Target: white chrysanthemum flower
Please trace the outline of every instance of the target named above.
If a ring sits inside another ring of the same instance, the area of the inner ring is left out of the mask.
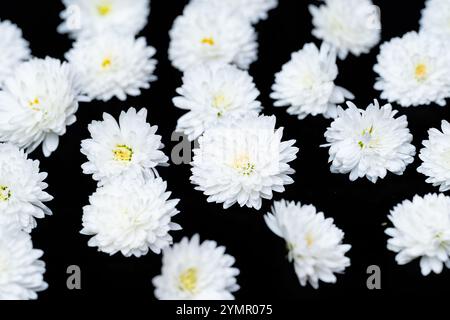
[[[81,90],[91,99],[95,99],[107,101],[115,96],[122,101],[126,99],[127,95],[134,96],[140,95],[142,89],[146,89],[150,88],[150,82],[157,79],[154,73],[156,66],[156,60],[152,58],[156,51],[153,47],[148,46],[144,36],[136,39],[133,36],[123,35],[115,33],[106,33],[91,38],[78,40],[70,51],[66,53],[66,58],[73,66],[78,78]]]
[[[98,189],[89,199],[90,205],[83,207],[83,225],[82,234],[94,236],[88,242],[89,247],[98,247],[98,250],[112,255],[119,252],[128,257],[133,255],[139,257],[148,253],[149,249],[158,254],[166,247],[172,244],[171,230],[177,230],[182,229],[178,224],[171,222],[171,218],[179,212],[175,207],[179,199],[168,200],[171,193],[166,191],[167,183],[160,178],[152,179],[137,178],[131,179],[116,178]]]
[[[31,238],[29,234],[18,229],[16,224],[0,223],[0,300],[24,300],[37,299],[37,293],[46,290],[48,286],[43,277],[46,270],[44,262],[38,259],[43,256],[43,251],[34,249]]]
[[[386,234],[390,236],[387,247],[388,249],[397,253],[396,260],[399,265],[403,265],[410,262],[416,258],[420,258],[421,273],[426,276],[432,271],[437,274],[441,273],[444,264],[450,269],[450,197],[439,194],[429,194],[422,197],[416,195],[412,201],[406,200],[392,209],[390,213],[389,218],[394,227],[386,229]]]
[[[423,105],[427,105],[434,102],[441,106],[445,106],[445,99],[450,97],[450,80],[448,76],[450,73],[450,59],[448,53],[449,45],[437,37],[427,34],[419,34],[415,32],[410,32],[399,38],[395,38],[381,45],[380,50],[374,70],[379,76],[374,86],[376,90],[382,91],[381,98],[388,100],[390,102],[396,102],[405,107]]]
[[[427,176],[426,182],[433,184],[433,186],[439,186],[439,190],[442,192],[450,190],[450,123],[444,120],[442,123],[442,132],[437,129],[433,128],[428,131],[429,136],[428,140],[423,141],[424,148],[421,149],[419,156],[423,163],[418,167],[417,171]]]
[[[145,27],[150,11],[150,0],[63,0],[66,9],[61,13],[61,18],[64,20],[58,28],[59,33],[68,33],[73,38],[86,38],[112,31],[134,36],[138,33]]]
[[[191,0],[189,6],[209,4],[213,3],[217,5],[225,5],[234,13],[242,16],[247,19],[252,23],[256,23],[260,21],[268,18],[268,12],[278,6],[278,0],[225,0],[227,1],[219,0]]]
[[[20,65],[16,68],[13,76],[8,78],[3,89],[0,93],[0,141],[9,141],[31,152],[42,143],[42,149],[45,156],[49,156],[52,152],[56,150],[59,143],[59,136],[66,134],[66,127],[72,124],[76,121],[75,113],[78,108],[78,99],[81,99],[73,70],[67,63],[61,63],[58,59],[47,58],[45,59],[33,59]]]
[[[264,217],[267,225],[273,233],[285,240],[289,251],[288,256],[289,261],[294,262],[295,271],[299,280],[301,285],[304,286],[308,283],[316,290],[319,286],[319,280],[328,283],[336,283],[336,278],[335,273],[342,273],[350,264],[350,259],[345,256],[346,252],[350,250],[351,246],[346,244],[342,244],[344,233],[334,225],[333,219],[329,218],[325,218],[323,212],[316,212],[316,208],[312,205],[302,205],[299,201],[298,203],[283,200],[279,201],[275,201],[271,212]]]
[[[422,10],[422,14],[420,22],[420,31],[433,34],[439,36],[450,37],[450,0],[427,0],[425,8]]]
[[[320,50],[312,43],[307,43],[300,51],[293,53],[290,61],[283,66],[281,71],[276,74],[274,85],[272,87],[273,92],[270,97],[277,101],[273,104],[277,107],[283,107],[288,106],[287,112],[292,115],[296,115],[300,119],[304,119],[307,115],[311,115],[315,116],[321,114],[327,118],[334,118],[337,114],[337,105],[344,102],[349,99],[355,98],[350,92],[343,88],[335,85],[334,82],[338,74],[335,51],[330,49],[328,45],[322,44]]]
[[[164,300],[234,300],[233,292],[237,291],[240,288],[236,281],[236,277],[239,273],[239,269],[232,267],[236,261],[233,257],[225,253],[226,248],[222,246],[217,246],[217,242],[208,240],[200,244],[199,235],[195,234],[190,241],[184,237],[180,243],[175,244],[171,247],[164,249],[163,254],[161,274],[153,279],[153,283],[155,287],[155,295],[157,299]]]
[[[345,59],[349,52],[356,56],[367,53],[380,42],[381,30],[381,25],[379,11],[378,7],[374,6],[371,0],[326,0],[325,3],[318,7],[310,5],[309,10],[313,18],[313,22],[314,28],[312,33],[316,38],[320,39],[336,48],[340,59]]]
[[[147,113],[147,109],[143,108],[138,113],[134,108],[130,108],[127,112],[122,111],[118,122],[110,115],[106,113],[103,114],[103,121],[94,121],[87,127],[90,133],[92,138],[81,141],[81,152],[87,156],[88,161],[82,165],[83,173],[88,174],[93,174],[93,179],[103,184],[109,180],[127,175],[150,177],[157,176],[156,166],[161,165],[166,165],[168,158],[160,149],[164,146],[161,142],[161,136],[156,135],[157,126],[152,126],[146,122]]]
[[[256,39],[257,37],[254,29],[246,19],[234,14],[226,8],[226,4],[224,2],[221,6],[204,4],[200,6],[188,6],[182,15],[176,18],[172,28],[169,33],[170,37],[169,57],[174,67],[182,71],[186,71],[190,67],[200,64],[213,61],[236,64],[240,69],[248,69],[251,63],[257,59],[257,51],[258,45]]]
[[[18,224],[20,228],[29,233],[36,226],[36,222],[35,218],[44,218],[45,214],[51,215],[53,212],[42,203],[52,200],[54,198],[44,191],[48,186],[44,181],[47,176],[47,173],[39,171],[39,161],[28,159],[26,154],[15,146],[8,143],[4,144],[0,143],[0,220]]]
[[[381,107],[375,99],[374,104],[370,104],[366,110],[358,109],[352,102],[347,102],[348,108],[344,110],[338,106],[338,116],[327,130],[325,134],[328,143],[323,147],[330,147],[329,151],[332,173],[350,173],[350,181],[366,176],[373,184],[380,178],[384,178],[388,171],[398,175],[402,175],[408,164],[412,163],[415,153],[415,148],[411,143],[413,138],[409,130],[406,116],[394,118],[397,113],[389,103]]]
[[[242,117],[252,112],[259,112],[261,109],[261,103],[255,99],[259,96],[259,92],[256,88],[252,77],[245,71],[240,70],[234,66],[214,63],[196,66],[188,69],[183,76],[183,86],[177,89],[178,96],[173,99],[174,106],[190,111],[181,117],[177,123],[177,131],[182,132],[187,135],[190,140],[194,140],[200,136],[206,128],[216,125],[228,117],[232,116],[237,118]]]
[[[0,21],[0,89],[2,86],[4,81],[13,74],[14,69],[22,62],[30,58],[30,51],[28,42],[23,39],[21,30],[14,24],[9,21]]]
[[[284,185],[294,183],[289,175],[296,172],[287,164],[295,159],[299,148],[293,147],[296,140],[282,141],[283,128],[275,129],[276,116],[265,116],[249,115],[248,117],[237,119],[231,118],[208,130],[199,139],[199,148],[194,149],[194,154],[191,182],[198,186],[194,189],[202,191],[208,196],[208,202],[222,203],[225,210],[237,202],[241,206],[253,207],[259,210],[263,199],[271,199],[273,191],[278,192],[284,192]]]

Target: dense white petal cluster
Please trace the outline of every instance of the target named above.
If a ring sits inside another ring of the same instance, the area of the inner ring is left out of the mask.
[[[83,228],[80,233],[93,236],[87,244],[92,247],[98,247],[99,251],[112,255],[119,252],[128,257],[133,255],[139,257],[148,253],[149,249],[158,254],[166,247],[172,243],[171,230],[177,230],[182,229],[178,224],[171,222],[171,218],[178,213],[176,206],[178,199],[168,200],[171,192],[166,192],[167,184],[160,178],[152,179],[136,178],[132,179],[126,178],[122,179],[117,178],[97,189],[89,198],[90,204],[83,208]]]
[[[0,300],[24,300],[37,299],[37,293],[45,290],[48,286],[43,277],[46,270],[44,262],[38,259],[44,254],[41,250],[33,249],[32,241],[29,234],[18,229],[15,224],[4,223],[0,223]]]
[[[152,58],[156,51],[153,47],[148,46],[144,36],[136,39],[132,36],[115,33],[105,33],[86,39],[81,39],[74,43],[73,49],[66,53],[66,59],[71,63],[77,76],[81,90],[85,94],[91,99],[95,99],[107,101],[115,96],[122,101],[126,99],[127,95],[134,96],[140,95],[142,89],[148,89],[150,86],[150,82],[156,80],[154,73],[156,66],[156,60]]]
[[[333,219],[329,218],[325,218],[323,212],[316,212],[316,208],[312,205],[301,205],[300,201],[298,203],[282,200],[280,201],[275,201],[272,209],[272,213],[268,213],[264,218],[271,231],[285,240],[289,251],[288,255],[289,261],[294,263],[295,271],[302,286],[304,286],[308,283],[316,290],[319,286],[319,281],[330,283],[335,283],[337,279],[334,273],[342,273],[350,264],[350,259],[344,255],[350,250],[351,246],[347,244],[342,244],[344,233],[334,225]]]
[[[58,28],[59,33],[68,33],[73,38],[85,38],[111,31],[130,35],[134,36],[143,29],[147,22],[150,11],[150,0],[63,0],[66,9],[61,13],[62,23]]]
[[[295,159],[299,148],[293,147],[295,140],[291,140],[282,142],[283,128],[275,129],[276,117],[251,115],[245,118],[237,119],[231,118],[208,130],[199,139],[199,147],[194,149],[191,182],[197,186],[196,190],[203,191],[208,198],[208,202],[223,203],[224,209],[228,208],[237,202],[241,206],[252,207],[259,210],[263,199],[271,199],[274,192],[284,192],[284,185],[294,183],[289,175],[296,172],[287,164]]]
[[[422,11],[420,22],[420,31],[432,34],[449,38],[450,36],[450,0],[427,0],[425,8]]]
[[[47,176],[47,173],[39,171],[39,161],[28,159],[24,151],[9,143],[0,143],[0,220],[15,223],[24,231],[29,232],[36,226],[36,222],[35,218],[44,218],[45,214],[50,215],[52,214],[51,210],[44,205],[44,202],[52,200],[52,196],[45,192],[47,185],[44,181]]]
[[[450,123],[444,120],[443,119],[441,127],[442,132],[437,129],[433,128],[428,131],[429,139],[422,142],[424,147],[420,151],[419,157],[424,162],[418,167],[417,171],[427,176],[426,182],[433,184],[433,186],[438,186],[440,191],[442,192],[450,190]]]
[[[326,132],[325,137],[328,143],[324,147],[330,147],[329,151],[332,173],[350,173],[350,180],[354,181],[365,176],[371,181],[375,183],[378,178],[384,178],[388,171],[400,175],[405,171],[407,165],[413,162],[413,158],[415,154],[415,148],[411,143],[413,138],[409,130],[406,116],[394,118],[397,113],[389,103],[381,107],[375,99],[374,104],[370,104],[366,110],[358,109],[352,102],[347,102],[348,108],[344,110],[338,106],[338,115]]]
[[[14,24],[9,21],[0,21],[0,88],[2,88],[3,83],[8,77],[12,75],[15,68],[22,62],[30,58],[30,51],[28,42],[23,39],[21,30]]]
[[[237,291],[240,288],[236,281],[236,277],[240,271],[236,268],[232,267],[235,262],[233,257],[225,253],[226,247],[218,246],[215,241],[208,240],[201,243],[198,235],[196,233],[191,240],[183,238],[180,243],[174,244],[171,248],[164,249],[161,274],[153,279],[153,283],[155,287],[155,296],[161,300],[234,300],[233,292]]]
[[[313,18],[313,24],[314,28],[312,32],[313,35],[336,48],[340,59],[345,59],[349,52],[356,56],[367,53],[380,42],[381,26],[379,11],[378,7],[374,6],[371,0],[325,0],[323,4],[318,7],[311,5],[308,7]]]
[[[173,99],[174,106],[190,111],[182,116],[177,123],[177,131],[182,132],[187,135],[190,140],[194,140],[200,136],[206,128],[214,126],[230,117],[240,118],[250,113],[254,112],[258,113],[261,109],[261,103],[256,99],[259,95],[252,78],[247,72],[239,69],[235,66],[217,63],[205,64],[190,68],[184,73],[182,87],[177,89],[178,96]]]
[[[118,122],[110,115],[106,113],[103,114],[103,121],[94,121],[87,127],[91,135],[91,139],[86,139],[81,142],[81,152],[87,156],[88,161],[81,166],[85,174],[93,174],[93,179],[102,184],[112,179],[126,176],[149,177],[151,178],[157,175],[156,166],[166,164],[168,160],[167,156],[160,150],[163,146],[161,142],[161,136],[156,135],[157,126],[152,126],[146,122],[147,113],[147,109],[143,108],[137,113],[135,108],[131,108],[126,112],[122,111]]]
[[[257,35],[249,21],[235,14],[227,8],[225,3],[222,0],[222,5],[204,3],[201,5],[190,6],[186,7],[184,13],[176,18],[170,32],[169,58],[174,67],[182,71],[186,71],[190,67],[203,63],[215,61],[225,63],[231,63],[236,65],[242,69],[248,69],[251,63],[257,59],[257,51],[258,45],[256,39]]]
[[[375,84],[374,88],[381,91],[381,98],[388,100],[390,102],[396,102],[404,107],[426,105],[433,103],[444,106],[446,98],[450,97],[450,67],[449,44],[438,37],[423,33],[410,32],[399,38],[395,38],[381,45],[380,50],[374,70],[379,76]]]
[[[43,154],[48,157],[57,147],[59,143],[59,136],[65,134],[67,127],[76,121],[75,113],[78,108],[78,101],[80,97],[73,70],[67,63],[61,63],[58,59],[47,58],[43,60],[35,58],[18,66],[15,70],[13,76],[7,79],[3,89],[0,93],[0,141],[9,141],[31,152],[42,143]]]
[[[390,236],[387,247],[388,249],[397,253],[396,260],[399,265],[403,265],[410,262],[416,258],[420,258],[421,273],[425,276],[432,272],[437,273],[441,273],[444,265],[450,268],[450,197],[439,194],[429,194],[422,197],[416,195],[412,201],[406,200],[392,209],[389,218],[393,225],[393,227],[386,229],[386,234]]]
[[[300,119],[304,119],[307,115],[311,115],[315,116],[320,114],[327,118],[332,118],[336,117],[337,111],[337,105],[355,97],[350,92],[343,88],[335,85],[334,82],[338,74],[338,69],[336,63],[336,53],[327,45],[322,45],[320,50],[312,43],[307,43],[300,51],[293,53],[290,61],[283,66],[281,71],[275,75],[275,82],[272,88],[271,98],[277,101],[273,104],[277,107],[283,107],[288,106],[287,112],[292,115],[296,115]]]

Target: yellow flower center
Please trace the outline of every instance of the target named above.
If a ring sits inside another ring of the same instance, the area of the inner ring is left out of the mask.
[[[11,192],[9,188],[6,186],[0,185],[0,201],[1,201],[5,202],[9,200],[11,196]]]
[[[201,41],[202,44],[204,44],[208,45],[213,46],[215,43],[214,39],[211,37],[204,37]]]
[[[35,99],[29,101],[28,104],[31,109],[35,111],[39,111],[40,110],[38,106],[40,105],[40,101],[39,98],[35,97],[37,98],[33,98]]]
[[[362,134],[361,140],[358,141],[358,144],[361,149],[363,149],[368,146],[371,147],[375,141],[371,138],[373,138],[372,135],[374,131],[374,129],[372,125],[370,128],[366,129],[363,130],[361,136]]]
[[[311,247],[314,241],[312,234],[308,232],[306,235],[305,239],[307,246],[307,247]]]
[[[424,80],[427,74],[427,68],[425,64],[421,63],[417,65],[415,69],[415,75],[416,79],[420,81],[420,80]]]
[[[97,11],[100,16],[106,16],[111,12],[112,8],[111,4],[109,3],[104,3],[97,6]]]
[[[198,272],[197,268],[188,268],[188,269],[181,273],[179,277],[179,286],[180,290],[185,291],[191,293],[195,292],[197,286],[198,280]]]
[[[212,104],[213,108],[218,109],[217,116],[220,117],[222,116],[224,112],[230,105],[230,103],[226,97],[222,94],[218,94],[214,96],[212,100]]]
[[[133,152],[132,148],[126,145],[117,145],[115,149],[113,151],[114,156],[114,160],[124,162],[129,162],[132,160]]]
[[[252,163],[247,155],[244,155],[237,157],[232,164],[232,167],[238,171],[241,175],[246,176],[250,176],[255,170],[255,164]]]
[[[101,64],[102,69],[107,69],[111,67],[112,62],[110,58],[108,57],[106,58],[104,58]]]

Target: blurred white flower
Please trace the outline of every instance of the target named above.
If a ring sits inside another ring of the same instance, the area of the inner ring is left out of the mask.
[[[399,265],[403,265],[410,262],[416,258],[420,258],[421,273],[425,276],[433,272],[439,274],[442,270],[444,265],[450,269],[450,197],[439,194],[429,194],[422,197],[416,195],[412,201],[406,200],[399,204],[391,210],[389,218],[394,226],[385,230],[386,234],[391,237],[388,241],[387,248],[397,253],[396,260]]]
[[[190,240],[183,238],[180,243],[175,244],[171,247],[164,249],[161,274],[153,279],[153,283],[155,287],[155,295],[157,299],[164,300],[234,300],[233,292],[237,291],[239,287],[236,282],[236,276],[240,273],[237,268],[232,267],[235,262],[233,257],[225,253],[226,248],[221,246],[217,246],[217,242],[208,240],[200,244],[199,235],[197,234]]]
[[[177,131],[182,132],[187,135],[190,140],[194,140],[200,136],[206,128],[214,126],[228,117],[232,116],[237,118],[245,116],[249,113],[254,112],[260,113],[261,107],[261,103],[255,99],[259,96],[259,92],[256,88],[252,77],[245,71],[240,70],[234,66],[217,63],[212,63],[190,68],[184,73],[182,87],[178,88],[176,92],[180,95],[172,99],[175,106],[189,111],[178,120],[177,125]]]
[[[420,22],[420,31],[437,35],[437,36],[450,37],[450,0],[427,0],[425,3],[425,7],[422,11]]]
[[[350,92],[343,88],[335,85],[334,82],[338,74],[338,69],[336,63],[336,54],[328,45],[322,44],[320,50],[312,43],[307,43],[300,51],[293,53],[290,61],[283,66],[281,71],[275,75],[275,82],[272,88],[271,98],[275,100],[274,106],[279,107],[283,107],[288,106],[287,112],[292,115],[296,115],[300,119],[304,119],[307,115],[311,115],[315,116],[321,114],[327,118],[334,118],[337,114],[337,108],[336,104],[342,103],[349,99],[355,98]]]
[[[411,143],[413,138],[409,130],[406,116],[394,118],[397,113],[389,103],[381,107],[375,99],[374,104],[370,104],[366,110],[358,109],[352,102],[347,102],[348,108],[344,110],[338,106],[338,115],[326,132],[325,137],[328,143],[323,147],[330,147],[329,151],[331,166],[331,173],[350,173],[350,181],[366,176],[373,184],[380,178],[384,178],[388,171],[398,175],[402,175],[408,164],[412,163],[415,153],[415,148]]]
[[[350,264],[350,259],[344,255],[350,250],[351,246],[347,244],[342,244],[344,233],[334,225],[333,219],[329,218],[325,218],[323,212],[316,212],[316,208],[312,205],[301,205],[300,201],[298,203],[282,200],[280,201],[275,201],[272,209],[272,213],[268,213],[264,218],[271,231],[286,241],[289,261],[294,263],[295,271],[299,280],[301,285],[304,286],[308,283],[316,290],[319,286],[319,280],[328,283],[335,283],[337,279],[334,273],[342,273]]]

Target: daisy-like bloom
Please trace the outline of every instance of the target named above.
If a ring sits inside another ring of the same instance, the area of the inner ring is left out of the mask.
[[[441,106],[445,106],[445,99],[450,97],[450,81],[448,76],[450,72],[450,59],[448,53],[449,45],[445,43],[442,39],[428,34],[419,34],[415,32],[410,32],[399,38],[395,38],[381,45],[380,50],[374,70],[379,76],[375,84],[375,89],[382,91],[381,98],[388,100],[390,102],[396,102],[405,107],[423,105],[427,105],[434,102]]]
[[[161,136],[155,134],[157,130],[158,126],[152,126],[146,122],[147,113],[147,109],[143,108],[138,113],[134,108],[130,108],[127,112],[122,111],[118,122],[110,115],[106,113],[103,114],[103,121],[94,121],[87,127],[90,133],[92,138],[81,141],[81,152],[87,156],[88,161],[81,166],[85,174],[93,174],[93,179],[100,182],[102,184],[109,180],[127,175],[150,177],[157,176],[155,167],[159,165],[165,165],[169,159],[160,149],[164,146],[161,142]]]
[[[126,99],[127,95],[134,96],[140,95],[141,89],[148,89],[151,81],[155,81],[157,79],[154,73],[156,66],[156,60],[152,58],[156,51],[153,47],[148,46],[144,36],[136,39],[132,36],[109,32],[86,39],[81,39],[75,42],[73,47],[70,51],[66,53],[66,59],[72,64],[77,75],[82,92],[92,99],[107,101],[115,96],[122,101]]]
[[[265,20],[268,16],[268,12],[278,6],[278,0],[229,0],[225,1],[221,0],[191,0],[189,6],[200,5],[204,5],[204,3],[216,3],[219,5],[225,4],[233,13],[241,15],[252,23],[256,23],[261,20]]]
[[[58,28],[59,33],[68,33],[73,38],[85,38],[111,31],[118,32],[134,36],[138,33],[145,27],[150,11],[150,0],[63,0],[66,9],[61,13],[61,17],[64,21]]]
[[[308,283],[316,290],[319,286],[319,280],[328,283],[336,283],[336,278],[335,273],[342,273],[350,264],[350,259],[344,255],[350,250],[351,246],[347,244],[342,244],[344,233],[334,225],[333,219],[329,218],[325,218],[323,212],[316,212],[316,208],[312,205],[301,205],[300,201],[298,203],[283,200],[279,201],[275,201],[271,212],[264,217],[267,225],[273,233],[285,240],[288,251],[288,257],[289,261],[294,263],[295,271],[299,280],[301,285],[304,286]]]
[[[43,256],[43,251],[34,249],[30,235],[18,229],[17,225],[8,223],[0,223],[0,300],[24,300],[37,299],[37,293],[46,290],[48,286],[43,277],[46,270],[44,262],[38,259]]]
[[[236,277],[239,273],[239,269],[232,267],[236,261],[233,257],[225,253],[226,248],[222,246],[218,246],[216,242],[208,240],[200,243],[199,235],[195,234],[191,240],[183,238],[180,243],[175,244],[171,247],[164,249],[162,263],[162,270],[161,274],[153,279],[153,283],[155,287],[155,295],[157,299],[164,300],[234,300],[233,292],[237,291],[240,288],[236,281]]]
[[[381,107],[375,99],[374,104],[370,104],[366,110],[358,109],[352,102],[347,102],[348,109],[344,110],[338,106],[338,116],[327,130],[325,134],[328,143],[322,146],[330,147],[329,151],[332,173],[350,173],[350,181],[366,176],[373,184],[380,178],[384,178],[388,171],[398,175],[402,175],[408,164],[412,163],[415,153],[415,148],[411,143],[413,138],[409,130],[406,116],[394,118],[397,113],[389,103]]]
[[[419,157],[424,162],[418,167],[417,171],[427,176],[426,182],[433,184],[433,186],[439,186],[439,191],[443,192],[449,190],[450,190],[450,123],[444,120],[441,126],[442,132],[437,129],[433,128],[428,131],[429,139],[422,142],[424,146],[420,151]]]
[[[216,63],[196,66],[188,69],[183,76],[183,86],[177,89],[177,92],[180,96],[174,98],[173,102],[175,106],[190,111],[179,119],[177,125],[177,131],[182,132],[187,135],[190,140],[195,140],[204,132],[205,128],[213,126],[230,116],[238,118],[246,115],[251,112],[255,112],[259,113],[261,109],[261,103],[256,99],[259,95],[252,78],[246,71],[243,71],[234,66]]]
[[[437,274],[441,273],[444,264],[450,269],[450,197],[439,194],[429,194],[422,197],[416,195],[412,201],[406,200],[399,204],[390,211],[389,219],[394,227],[386,229],[385,233],[391,237],[388,241],[387,248],[397,253],[396,260],[399,265],[403,265],[408,263],[417,258],[420,258],[421,273],[426,276],[432,271]]]
[[[24,231],[29,232],[36,226],[36,222],[35,218],[43,218],[46,214],[51,215],[51,210],[42,204],[53,199],[49,194],[44,191],[48,186],[44,181],[47,176],[47,173],[39,171],[39,161],[28,159],[24,151],[9,143],[2,144],[0,146],[0,220],[17,223]]]
[[[295,159],[299,148],[293,147],[295,140],[282,141],[283,128],[275,129],[276,116],[264,116],[250,115],[244,118],[236,119],[231,118],[208,130],[199,139],[199,148],[194,149],[191,182],[197,186],[196,190],[203,191],[208,198],[208,202],[222,203],[225,210],[237,202],[241,206],[253,207],[259,210],[263,199],[271,199],[273,191],[278,192],[284,192],[284,185],[294,183],[289,175],[296,172],[287,164]]]
[[[374,6],[371,0],[326,0],[325,3],[318,7],[310,5],[309,10],[313,18],[313,24],[314,28],[312,33],[315,37],[324,41],[336,48],[340,59],[345,59],[349,52],[356,56],[367,53],[380,41],[381,25],[379,11],[378,7]]]
[[[440,36],[446,37],[450,37],[450,1],[446,0],[427,0],[425,8],[422,10],[422,14],[420,22],[420,31],[433,34]]]
[[[83,208],[83,227],[81,234],[94,236],[88,242],[89,247],[98,247],[98,250],[112,255],[119,252],[128,257],[133,255],[139,257],[148,253],[149,249],[158,254],[166,247],[172,244],[171,230],[177,230],[182,229],[178,224],[171,222],[171,218],[178,213],[176,206],[178,199],[168,200],[171,193],[166,191],[167,184],[160,178],[153,179],[135,178],[117,178],[99,188],[89,199],[90,204]]]
[[[5,79],[12,75],[15,68],[22,62],[30,58],[30,51],[28,42],[23,39],[21,30],[14,24],[9,21],[0,21],[0,88],[1,88]]]
[[[190,67],[200,64],[212,61],[235,64],[242,69],[248,69],[251,63],[257,59],[257,49],[258,45],[256,40],[257,36],[255,31],[248,20],[240,16],[235,14],[227,8],[225,2],[221,1],[222,5],[215,5],[206,3],[202,5],[189,6],[185,9],[184,13],[175,19],[173,26],[169,33],[170,37],[169,57],[174,67],[182,71],[186,71]]]
[[[78,99],[81,99],[73,70],[67,63],[61,63],[58,59],[48,58],[44,59],[33,59],[18,66],[15,70],[13,76],[7,79],[3,89],[0,93],[0,141],[9,141],[30,152],[34,150],[42,143],[43,154],[48,157],[52,152],[56,150],[59,143],[59,137],[66,133],[66,127],[76,122],[75,112],[78,108]]]
[[[304,119],[307,115],[311,115],[315,116],[321,113],[325,118],[336,117],[337,113],[337,108],[336,104],[342,103],[349,99],[355,98],[350,92],[343,88],[335,85],[334,82],[338,74],[335,51],[330,49],[329,45],[323,44],[319,50],[313,43],[308,43],[300,51],[293,53],[290,61],[283,66],[281,71],[275,75],[275,83],[272,87],[273,92],[270,97],[277,101],[273,104],[277,107],[283,107],[288,106],[287,112],[292,115],[296,115],[300,119]]]

